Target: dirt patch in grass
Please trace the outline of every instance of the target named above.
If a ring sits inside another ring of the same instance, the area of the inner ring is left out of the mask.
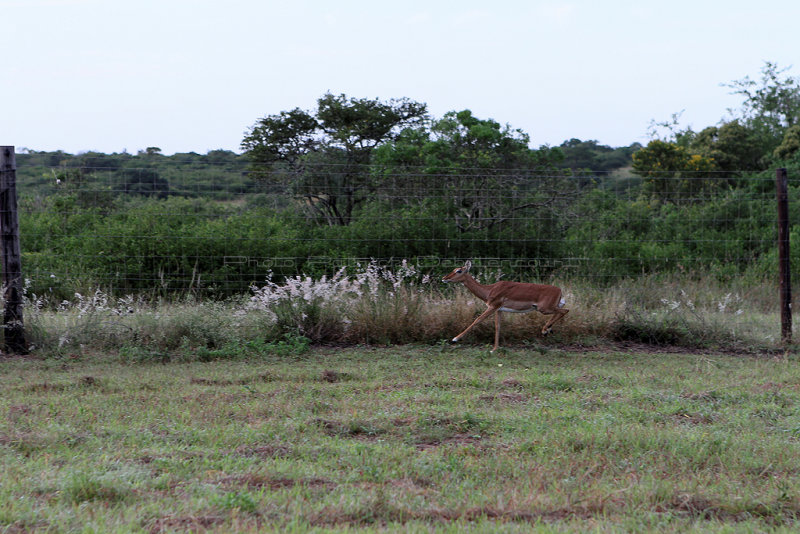
[[[228,486],[245,486],[251,489],[259,489],[266,488],[272,490],[277,490],[296,487],[294,486],[317,487],[334,487],[336,484],[331,481],[321,478],[304,478],[296,479],[285,477],[275,477],[251,474],[229,476],[219,480],[219,483]]]
[[[675,494],[670,502],[665,506],[658,506],[655,511],[661,512],[668,511],[677,512],[695,519],[710,520],[733,523],[759,518],[772,525],[781,525],[797,522],[800,517],[800,503],[797,499],[781,500],[770,502],[755,502],[750,505],[744,505],[735,509],[721,505],[710,498],[690,493],[679,492]]]
[[[5,526],[3,532],[6,534],[26,534],[36,532],[49,531],[49,524],[43,521],[18,521]]]
[[[30,393],[39,393],[62,392],[66,390],[70,386],[67,384],[59,383],[57,384],[45,382],[45,383],[32,384],[21,388],[23,392]]]
[[[9,406],[8,411],[8,417],[9,421],[14,422],[19,422],[23,417],[27,416],[33,412],[33,408],[27,404],[20,404],[18,405],[13,405]]]
[[[443,437],[438,437],[420,438],[415,444],[416,448],[421,451],[433,449],[444,446],[462,446],[476,444],[480,443],[481,439],[479,436],[463,434],[457,434]]]
[[[396,427],[406,427],[411,425],[415,423],[418,419],[415,417],[406,417],[402,418],[396,418],[392,420],[392,424]]]
[[[739,350],[728,348],[709,348],[698,346],[688,346],[680,344],[658,343],[651,343],[629,340],[603,340],[597,343],[589,344],[574,343],[558,345],[552,348],[562,352],[573,353],[606,352],[619,352],[631,354],[681,354],[704,355],[725,355],[764,358],[772,358],[783,355],[785,351],[778,348],[765,348],[753,349],[743,348]],[[508,349],[523,350],[528,347],[522,347],[507,346]]]
[[[343,421],[323,419],[315,419],[309,423],[320,428],[326,434],[333,437],[344,438],[350,438],[369,441],[376,440],[387,435],[396,437],[407,434],[408,442],[420,450],[446,445],[463,445],[477,443],[482,438],[477,427],[474,432],[470,433],[475,422],[456,418],[443,418],[435,420],[423,420],[413,417],[406,418],[397,418],[385,423],[366,420]],[[494,401],[498,399],[503,402],[523,402],[524,398],[511,393],[502,393],[488,396],[486,400]]]
[[[357,421],[343,422],[334,420],[316,419],[311,423],[322,428],[325,433],[331,436],[340,437],[347,437],[363,439],[374,439],[381,435],[386,433],[386,429],[379,427],[368,421]]]
[[[500,394],[484,395],[480,396],[479,399],[486,402],[496,402],[508,404],[516,404],[523,403],[529,400],[530,396],[528,395],[517,393],[498,393]]]
[[[194,377],[190,379],[190,383],[200,385],[217,386],[245,385],[262,382],[271,382],[276,380],[276,377],[270,373],[264,373],[256,376],[233,380],[229,379],[225,380],[221,379],[210,379],[199,377]]]
[[[722,519],[722,510],[718,507],[709,499],[702,496],[685,493],[676,493],[668,504],[666,508],[695,518],[710,519]]]
[[[688,413],[681,413],[679,414],[674,414],[673,419],[676,424],[701,425],[714,424],[714,418],[711,416],[706,414]]]
[[[310,524],[317,527],[361,527],[371,525],[385,526],[390,523],[404,524],[410,521],[420,521],[432,524],[488,520],[498,523],[552,523],[571,520],[590,520],[597,517],[613,515],[613,510],[607,506],[613,501],[606,501],[547,510],[535,510],[503,509],[492,507],[481,507],[465,509],[432,509],[420,511],[401,509],[384,500],[377,499],[358,510],[347,512],[333,508],[327,508],[307,519]],[[774,526],[794,524],[800,519],[799,503],[757,503],[740,510],[730,510],[703,496],[677,492],[672,500],[665,504],[655,506],[652,511],[658,513],[673,513],[696,520],[735,523],[752,519],[756,517]],[[624,503],[614,500],[614,506],[624,507]]]
[[[716,392],[712,391],[703,391],[695,393],[685,393],[679,394],[680,398],[696,401],[713,401],[719,398],[719,396]]]
[[[412,477],[407,477],[399,479],[390,480],[389,484],[394,487],[409,490],[422,490],[434,487],[434,482],[427,478],[418,476],[414,476]]]
[[[347,374],[345,373],[338,372],[334,370],[325,370],[322,372],[321,379],[322,381],[330,383],[334,383],[339,382],[347,378]]]
[[[751,477],[762,479],[775,479],[773,478],[783,479],[794,478],[800,476],[800,467],[789,469],[776,469],[775,465],[770,464],[769,465],[754,467],[745,469],[745,472]]]
[[[507,388],[518,389],[524,389],[524,384],[518,380],[514,378],[507,378],[502,381],[502,385]]]
[[[775,383],[775,382],[768,381],[755,387],[756,391],[765,393],[768,392],[778,392],[784,389],[795,390],[800,389],[800,385],[796,384]]]
[[[148,532],[152,534],[159,534],[173,531],[202,532],[211,529],[225,521],[224,517],[208,515],[209,516],[188,516],[164,517],[156,519],[148,528]]]
[[[284,445],[260,445],[262,446],[248,447],[241,447],[236,449],[236,453],[248,457],[255,457],[267,459],[284,458],[291,456],[293,450],[289,447]]]
[[[203,385],[210,385],[208,386],[217,385],[229,385],[233,382],[229,380],[213,380],[215,379],[198,378],[194,377],[190,379],[190,384]]]
[[[593,511],[582,508],[564,508],[548,511],[534,512],[515,510],[504,510],[488,507],[482,507],[454,513],[446,511],[429,512],[429,518],[450,521],[457,520],[476,521],[484,518],[504,522],[513,522],[534,523],[540,521],[557,521],[575,517],[587,519],[599,511]]]
[[[89,375],[84,375],[86,376],[81,377],[79,381],[79,385],[86,387],[96,387],[101,385],[101,380],[93,376]]]
[[[349,512],[328,508],[308,518],[309,524],[316,527],[327,527],[338,526],[361,527],[371,525],[385,526],[390,523],[404,524],[410,521],[420,521],[428,523],[447,523],[460,521],[473,522],[486,519],[501,523],[526,523],[553,522],[573,518],[588,519],[603,512],[602,510],[592,510],[585,508],[566,508],[549,511],[540,511],[506,510],[489,507],[472,508],[463,510],[434,509],[423,511],[414,511],[397,508],[383,501],[378,500],[354,512]]]
[[[52,446],[55,441],[53,437],[42,433],[34,432],[18,432],[14,434],[0,434],[0,445],[11,447],[15,449],[20,453],[27,457],[34,452]]]

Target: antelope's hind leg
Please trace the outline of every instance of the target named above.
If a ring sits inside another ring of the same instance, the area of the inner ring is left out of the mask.
[[[546,336],[552,331],[552,327],[555,323],[563,318],[570,310],[564,308],[560,308],[555,310],[552,314],[551,318],[546,322],[542,329],[542,335]]]
[[[500,309],[498,309],[495,314],[495,335],[494,346],[491,352],[495,352],[498,348],[499,344],[500,333],[501,321],[501,313],[502,313]]]

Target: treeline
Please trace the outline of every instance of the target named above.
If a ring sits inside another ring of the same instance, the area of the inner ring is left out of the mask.
[[[195,153],[179,153],[169,156],[163,155],[158,147],[150,147],[133,155],[126,152],[110,154],[88,152],[75,155],[59,151],[51,152],[25,150],[16,155],[20,183],[25,186],[21,193],[30,197],[39,197],[68,192],[79,193],[84,197],[90,190],[99,203],[103,198],[109,199],[118,194],[153,198],[182,197],[204,197],[216,200],[234,199],[238,194],[255,191],[258,184],[247,176],[247,158],[228,150],[213,150],[203,155]]]
[[[248,156],[227,150],[215,150],[202,154],[192,152],[164,155],[159,147],[150,147],[135,154],[125,152],[109,154],[94,152],[71,154],[61,151],[48,152],[24,149],[16,155],[20,184],[24,184],[23,195],[40,196],[62,193],[70,190],[84,192],[91,189],[98,198],[100,191],[146,197],[165,198],[172,196],[218,200],[229,200],[246,193],[254,193],[263,190],[265,183],[250,173],[252,166]],[[642,147],[638,142],[626,147],[612,147],[600,144],[594,140],[583,141],[573,138],[556,147],[560,155],[554,164],[557,168],[606,174],[617,172],[619,176],[630,177],[631,155]]]
[[[531,148],[529,135],[493,120],[476,118],[469,110],[448,113],[438,119],[429,116],[425,105],[405,99],[383,101],[324,94],[315,110],[291,110],[259,119],[244,136],[241,155],[226,150],[165,156],[154,146],[136,154],[69,154],[28,151],[18,155],[23,261],[34,292],[57,300],[99,285],[116,293],[194,291],[223,296],[240,292],[272,275],[328,274],[352,259],[415,262],[436,277],[446,261],[484,257],[484,267],[530,279],[581,277],[601,283],[647,273],[680,273],[699,276],[750,277],[757,282],[775,270],[774,168],[787,166],[794,185],[800,173],[800,84],[768,62],[758,83],[745,78],[730,85],[745,98],[739,116],[697,132],[667,122],[647,146],[607,147],[593,141],[570,140],[557,147]],[[792,204],[792,221],[800,220],[800,207]]]

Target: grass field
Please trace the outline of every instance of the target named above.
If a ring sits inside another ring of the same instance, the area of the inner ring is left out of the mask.
[[[800,372],[797,357],[629,350],[620,345],[589,351],[534,344],[490,355],[484,348],[445,345],[337,348],[316,347],[277,354],[262,350],[227,360],[178,363],[132,363],[120,353],[3,359],[0,404],[0,532],[310,532],[380,531],[441,532],[583,532],[587,531],[732,532],[796,531],[800,523]]]

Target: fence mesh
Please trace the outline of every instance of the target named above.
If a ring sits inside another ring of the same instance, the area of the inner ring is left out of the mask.
[[[580,278],[602,283],[648,273],[714,273],[720,276],[767,276],[774,268],[776,235],[774,173],[706,173],[701,176],[636,176],[624,171],[605,174],[564,170],[539,174],[486,168],[454,174],[411,168],[389,173],[384,169],[325,166],[304,169],[302,176],[270,168],[256,173],[240,162],[122,167],[86,162],[79,166],[19,164],[17,169],[24,274],[38,291],[68,292],[96,284],[119,292],[200,290],[225,294],[244,291],[272,276],[327,275],[344,266],[364,265],[372,261],[391,266],[407,261],[425,274],[440,275],[465,260],[502,275],[529,281]],[[797,220],[798,205],[791,203],[791,220]]]

